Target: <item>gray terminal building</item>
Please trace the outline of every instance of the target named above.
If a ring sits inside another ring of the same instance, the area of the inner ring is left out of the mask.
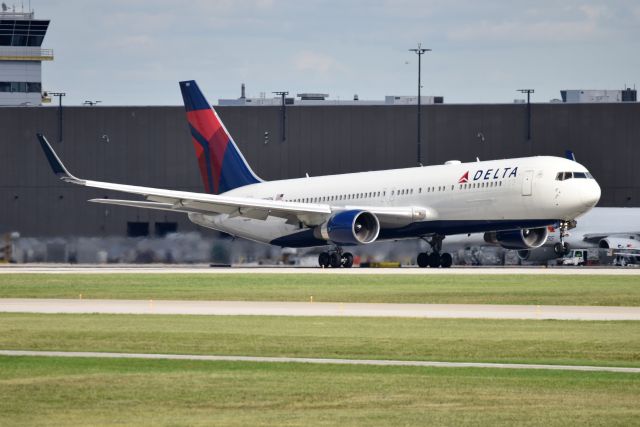
[[[0,111],[0,233],[16,231],[23,236],[151,236],[199,229],[180,214],[87,203],[88,198],[124,196],[119,194],[65,184],[53,175],[36,139],[37,131],[45,134],[72,173],[81,178],[199,192],[203,189],[183,108],[179,106],[86,107],[2,107]],[[526,104],[455,105],[434,103],[422,106],[422,161],[424,165],[441,164],[448,160],[470,161],[536,155],[564,156],[566,150],[572,150],[580,163],[588,167],[603,188],[600,206],[640,206],[640,180],[636,173],[640,156],[640,105],[636,102],[612,103],[551,103],[531,104],[530,127]],[[346,105],[287,105],[284,125],[281,106],[216,106],[222,119],[254,171],[265,180],[394,168],[412,167],[417,165],[416,105],[360,105],[355,102]]]

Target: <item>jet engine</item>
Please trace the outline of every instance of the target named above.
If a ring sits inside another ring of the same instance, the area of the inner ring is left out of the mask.
[[[636,249],[640,248],[640,243],[638,240],[621,237],[617,237],[607,237],[599,241],[599,248],[610,249]]]
[[[506,249],[514,249],[518,250],[523,249],[532,249],[540,247],[546,242],[548,235],[548,229],[544,227],[527,229],[492,232],[485,233],[484,238],[485,242],[499,245]]]
[[[553,247],[545,246],[539,248],[530,250],[528,249],[522,249],[517,251],[517,255],[520,260],[528,262],[535,264],[541,264],[545,265],[552,260],[556,260],[558,256],[553,249]]]
[[[330,217],[328,221],[316,228],[314,232],[317,238],[323,239],[341,245],[357,245],[371,243],[377,239],[380,229],[378,218],[371,212],[359,210],[349,210],[336,213]]]

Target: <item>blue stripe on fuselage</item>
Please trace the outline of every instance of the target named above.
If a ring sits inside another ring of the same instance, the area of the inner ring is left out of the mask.
[[[391,229],[387,228],[381,230],[377,241],[411,238],[434,234],[450,235],[519,229],[543,227],[557,223],[555,219],[544,219],[540,220],[461,220],[439,221],[417,222],[404,227]],[[272,240],[271,244],[284,247],[308,247],[328,245],[328,242],[316,238],[311,228]]]

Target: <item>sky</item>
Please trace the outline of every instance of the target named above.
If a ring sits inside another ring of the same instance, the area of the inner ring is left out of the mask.
[[[30,0],[37,18],[52,20],[43,47],[54,49],[55,61],[43,63],[43,90],[66,92],[65,105],[80,105],[86,100],[101,101],[103,105],[177,105],[182,103],[177,81],[196,79],[210,102],[215,104],[219,98],[239,98],[241,82],[246,84],[247,96],[256,97],[276,91],[329,93],[331,99],[352,99],[355,93],[362,100],[382,100],[387,95],[417,95],[418,56],[408,50],[420,44],[433,50],[422,56],[422,95],[443,95],[445,103],[510,103],[523,96],[516,89],[533,88],[532,102],[545,102],[560,97],[560,89],[618,89],[640,83],[640,0],[583,1],[411,0],[190,0]],[[28,8],[28,0],[3,0],[9,5]]]

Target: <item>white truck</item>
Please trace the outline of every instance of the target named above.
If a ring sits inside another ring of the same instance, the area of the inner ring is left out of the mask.
[[[595,251],[587,249],[571,249],[567,255],[563,257],[558,259],[558,265],[571,265],[575,266],[592,265],[597,264],[599,259],[598,257],[597,250]]]

